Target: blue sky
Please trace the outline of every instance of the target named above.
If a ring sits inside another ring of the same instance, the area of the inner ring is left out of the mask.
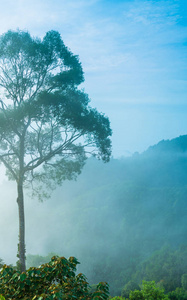
[[[109,117],[113,131],[113,157],[120,157],[137,151],[141,152],[163,139],[170,139],[187,133],[187,0],[162,0],[158,1],[146,0],[115,1],[107,0],[16,0],[2,0],[0,15],[0,34],[5,32],[9,29],[26,29],[34,36],[43,37],[48,30],[58,30],[61,34],[65,44],[71,49],[74,54],[78,54],[82,63],[85,74],[85,82],[82,86],[91,98],[91,104]]]

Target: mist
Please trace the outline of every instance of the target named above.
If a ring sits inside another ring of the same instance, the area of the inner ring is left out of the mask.
[[[128,299],[130,290],[139,289],[143,280],[153,281],[167,293],[184,288],[182,278],[187,273],[187,207],[186,203],[187,187],[187,138],[186,134],[187,122],[186,48],[187,2],[180,0],[163,0],[159,1],[141,0],[120,0],[112,1],[100,0],[62,1],[20,0],[15,2],[7,0],[2,2],[0,14],[0,33],[3,34],[10,29],[28,30],[32,36],[41,38],[50,30],[58,31],[68,49],[80,59],[85,81],[81,83],[80,89],[89,95],[91,106],[109,118],[112,134],[112,157],[109,163],[104,163],[93,158],[89,158],[76,181],[64,181],[62,185],[52,192],[50,198],[40,203],[37,198],[31,198],[29,191],[24,188],[27,268],[49,261],[53,254],[66,257],[75,256],[80,262],[77,272],[82,272],[87,276],[89,284],[94,285],[101,281],[109,282],[111,296],[121,295]],[[16,183],[8,180],[1,164],[0,169],[0,231],[1,241],[0,258],[7,264],[15,265],[17,261],[19,224]]]
[[[187,161],[187,136],[183,136],[170,141],[163,141],[141,154],[136,153],[132,156],[120,159],[112,159],[107,165],[93,158],[89,158],[81,174],[76,181],[67,181],[53,192],[50,199],[40,202],[36,199],[30,199],[26,193],[25,200],[26,232],[26,252],[29,256],[28,264],[34,263],[35,255],[46,256],[51,252],[64,257],[75,256],[81,263],[78,268],[78,272],[83,272],[87,276],[90,283],[94,284],[100,281],[107,281],[110,285],[111,293],[120,295],[123,287],[132,279],[138,282],[137,273],[142,268],[142,264],[151,258],[156,252],[167,248],[168,253],[176,253],[182,246],[186,248],[186,207],[187,177],[186,173]],[[0,256],[7,264],[15,264],[16,259],[18,236],[18,220],[15,183],[4,181],[1,185],[1,205],[0,232],[3,243]],[[187,250],[182,255],[182,259],[186,258]]]

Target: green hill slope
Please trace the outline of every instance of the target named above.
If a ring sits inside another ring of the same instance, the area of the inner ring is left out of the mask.
[[[65,256],[74,255],[81,261],[80,271],[87,274],[89,282],[94,283],[101,281],[108,281],[113,294],[120,294],[122,288],[135,274],[141,268],[141,264],[150,258],[156,251],[160,251],[165,245],[170,245],[172,251],[177,251],[182,244],[186,244],[187,230],[187,196],[187,136],[183,136],[170,141],[163,141],[152,147],[142,154],[136,154],[132,157],[121,159],[112,159],[110,163],[104,164],[94,159],[89,159],[82,173],[76,182],[67,182],[55,192],[52,199],[48,201],[44,211],[39,210],[40,218],[45,225],[40,233],[45,251],[58,253]],[[48,213],[49,219],[44,218]],[[184,250],[182,256],[186,255]]]

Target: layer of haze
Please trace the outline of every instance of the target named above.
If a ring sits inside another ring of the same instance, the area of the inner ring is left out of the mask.
[[[20,0],[16,1],[10,0],[2,0],[1,4],[0,19],[0,34],[5,32],[9,29],[16,29],[27,30],[34,36],[43,37],[46,32],[52,29],[60,32],[65,43],[75,54],[79,55],[85,74],[85,82],[83,86],[90,97],[92,106],[105,113],[110,119],[113,132],[113,157],[119,157],[129,155],[136,151],[142,152],[150,145],[154,144],[163,139],[170,139],[186,133],[187,123],[186,113],[187,109],[187,62],[186,57],[187,41],[187,2],[183,0],[166,0],[152,1],[140,0],[136,1],[84,0],[79,1],[73,0],[44,0]]]

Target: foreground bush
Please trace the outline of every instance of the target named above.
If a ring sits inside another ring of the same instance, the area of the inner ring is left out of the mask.
[[[129,298],[121,297],[114,297],[110,299],[113,300],[134,300],[169,300],[168,296],[164,294],[164,290],[156,286],[155,282],[154,281],[146,282],[148,281],[143,281],[142,283],[141,290],[135,290],[130,292]]]
[[[89,286],[84,275],[81,273],[77,275],[75,273],[77,264],[79,263],[76,258],[72,257],[68,259],[62,257],[54,256],[49,263],[44,264],[37,268],[33,267],[29,268],[26,272],[17,271],[10,266],[4,265],[0,272],[0,294],[6,298],[4,299],[10,299],[14,300],[18,299],[31,300],[41,300],[45,299],[49,300],[60,299],[66,300],[71,299],[97,300],[101,299],[104,300],[109,298],[109,289],[107,283],[98,283],[96,291],[92,292],[89,291]]]
[[[139,299],[144,300],[150,299],[148,300],[167,300],[168,298],[168,296],[164,294],[164,289],[162,289],[156,286],[156,283],[153,281],[148,281],[150,282],[144,281],[142,281],[142,285],[141,290],[139,290],[131,291],[130,294],[129,299],[131,300],[135,300]]]

